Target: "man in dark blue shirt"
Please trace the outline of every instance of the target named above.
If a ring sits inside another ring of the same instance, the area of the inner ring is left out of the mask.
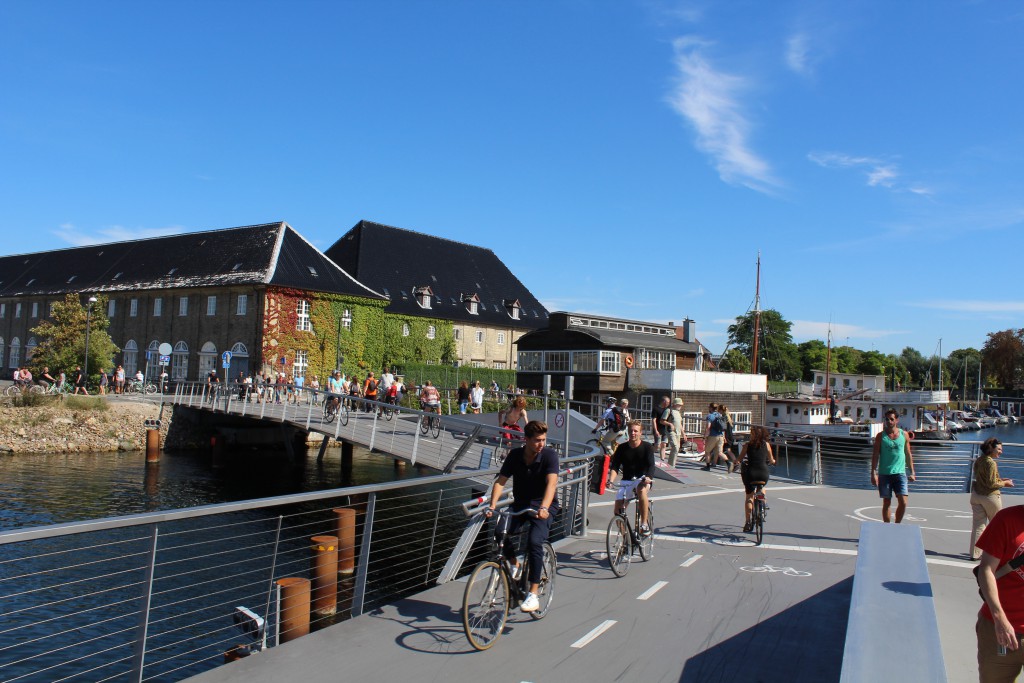
[[[537,509],[536,516],[507,517],[511,524],[503,552],[514,568],[518,565],[511,539],[521,524],[530,524],[526,551],[529,558],[529,594],[520,607],[523,612],[535,611],[540,607],[537,596],[543,563],[543,544],[548,538],[552,516],[558,512],[558,503],[555,496],[558,479],[558,456],[556,450],[546,447],[548,426],[543,421],[529,421],[524,429],[525,445],[512,450],[503,462],[499,475],[492,488],[490,499],[493,506],[499,499],[510,477],[513,481],[513,496],[512,511],[519,511],[529,508]],[[492,512],[489,508],[486,516],[491,517]]]

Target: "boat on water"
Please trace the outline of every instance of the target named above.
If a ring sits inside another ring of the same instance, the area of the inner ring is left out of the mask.
[[[823,455],[870,457],[875,436],[882,431],[884,414],[890,409],[896,410],[901,428],[910,433],[915,440],[946,441],[955,438],[945,426],[943,417],[950,393],[945,390],[896,391],[886,390],[884,376],[825,372],[814,369],[812,382],[800,382],[795,393],[769,396],[766,400],[766,422],[777,434],[798,447],[803,440],[809,445],[811,437],[819,437]]]

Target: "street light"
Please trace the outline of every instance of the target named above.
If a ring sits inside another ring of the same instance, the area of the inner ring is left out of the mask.
[[[85,340],[85,353],[83,377],[88,378],[88,373],[89,343],[90,326],[91,308],[93,303],[97,302],[97,298],[93,296],[88,297],[87,314],[87,320]]]

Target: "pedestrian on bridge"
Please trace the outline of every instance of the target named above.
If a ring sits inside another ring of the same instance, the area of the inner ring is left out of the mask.
[[[996,461],[1003,451],[1002,443],[993,437],[986,440],[981,447],[981,455],[975,462],[973,468],[974,477],[970,497],[973,524],[969,552],[972,560],[979,560],[982,552],[977,548],[976,543],[988,524],[992,520],[1002,507],[1001,488],[1014,486],[1013,480],[1000,478]]]
[[[898,425],[898,412],[894,409],[890,409],[885,412],[885,421],[883,431],[876,436],[873,449],[870,480],[877,487],[882,501],[882,522],[890,523],[890,508],[892,496],[896,495],[898,503],[895,518],[895,523],[901,523],[906,510],[909,493],[908,483],[916,480],[909,436]]]

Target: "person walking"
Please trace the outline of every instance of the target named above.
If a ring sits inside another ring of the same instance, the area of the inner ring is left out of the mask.
[[[672,402],[670,413],[670,420],[672,428],[669,433],[668,456],[667,464],[675,468],[680,450],[683,431],[683,414],[684,400],[680,397],[675,397]]]
[[[470,399],[470,390],[467,383],[464,379],[460,384],[458,388],[457,400],[458,402],[460,414],[466,414]]]
[[[670,410],[670,398],[667,396],[663,396],[658,405],[652,410],[652,430],[654,445],[659,459],[663,461],[666,459],[666,451],[668,447],[669,437],[669,432],[672,428]]]
[[[85,395],[89,395],[85,385],[86,379],[84,374],[80,366],[76,366],[74,381],[74,386],[75,388],[73,393],[77,395],[80,392]]]
[[[882,503],[882,522],[890,523],[890,508],[892,496],[896,495],[898,503],[895,518],[895,523],[901,523],[905,513],[909,494],[907,483],[915,481],[914,467],[909,437],[898,425],[898,415],[895,409],[890,409],[885,412],[885,421],[883,431],[876,436],[873,449],[870,480],[873,486],[877,486]]]
[[[734,431],[734,423],[730,412],[725,404],[719,404],[719,411],[726,423],[726,429],[724,433],[723,446],[723,453],[728,462],[727,469],[727,473],[740,472],[740,464],[739,451]]]
[[[718,405],[712,402],[709,406],[709,412],[706,418],[705,437],[705,465],[702,469],[706,471],[717,465],[717,461],[723,456],[723,446],[724,436],[727,424],[722,416],[718,411]]]
[[[473,382],[473,386],[470,392],[470,401],[472,410],[474,414],[479,414],[481,413],[484,394],[484,391],[480,384],[479,380]]]
[[[1013,480],[1000,478],[996,461],[1002,453],[1003,447],[999,440],[993,437],[986,440],[981,447],[981,454],[973,466],[973,481],[970,497],[972,512],[972,531],[970,540],[969,553],[972,560],[977,561],[981,556],[981,550],[975,545],[987,526],[1002,507],[1001,488],[1014,486]]]

